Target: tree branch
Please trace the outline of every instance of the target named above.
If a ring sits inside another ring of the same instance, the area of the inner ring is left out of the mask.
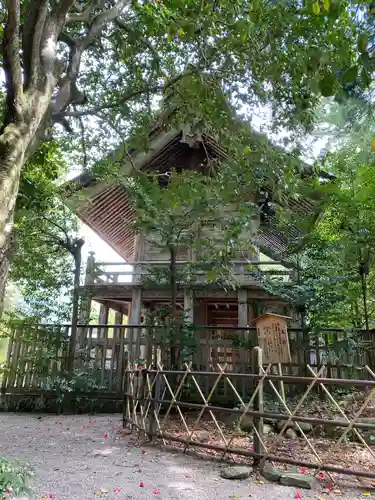
[[[79,122],[80,129],[81,135],[81,143],[83,155],[83,170],[87,170],[88,164],[88,160],[86,147],[85,138],[85,131],[84,124],[81,116],[78,118]],[[74,109],[76,110],[75,106]]]
[[[106,1],[102,0],[94,0],[81,12],[76,12],[69,14],[67,18],[66,23],[85,22],[89,21],[95,9],[98,8],[104,7]]]
[[[153,55],[155,59],[159,64],[160,62],[160,57],[158,53],[151,43],[150,42],[150,41],[145,38],[140,36],[139,34],[134,32],[134,30],[123,21],[119,19],[115,19],[115,24],[120,28],[129,34],[135,36],[137,40],[141,42]]]
[[[59,114],[56,114],[56,118],[67,117],[71,117],[78,118],[84,116],[96,115],[102,111],[116,108],[122,105],[140,95],[150,93],[163,92],[186,76],[189,76],[198,72],[198,69],[189,69],[189,70],[177,76],[172,78],[164,85],[145,86],[143,88],[131,91],[124,95],[122,99],[113,103],[110,103],[90,109],[81,111],[65,111]]]
[[[106,24],[114,20],[121,13],[123,9],[131,3],[131,0],[118,0],[115,6],[97,15],[94,19],[87,35],[82,40],[71,45],[70,52],[69,63],[66,76],[62,82],[59,91],[52,104],[52,113],[55,117],[65,110],[68,105],[72,103],[73,93],[74,89],[77,89],[75,85],[79,72],[82,55],[96,37],[100,35]],[[72,2],[72,0],[64,0],[60,3],[67,3]]]
[[[15,107],[16,112],[21,103],[23,95],[22,76],[22,72],[19,45],[20,19],[20,0],[7,0],[7,7],[8,15],[7,22],[4,33],[4,54],[7,77],[7,92],[12,94],[13,102],[8,104],[11,104],[11,109]]]
[[[25,80],[24,85],[26,88],[30,85],[36,84],[40,75],[40,52],[42,39],[48,12],[49,0],[35,0],[29,3],[29,7],[25,17],[22,46],[23,46],[23,57],[25,73]]]

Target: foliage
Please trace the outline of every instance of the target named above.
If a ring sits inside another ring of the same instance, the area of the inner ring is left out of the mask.
[[[195,253],[197,262],[186,266],[178,266],[173,270],[177,281],[186,283],[197,279],[197,273],[205,271],[210,281],[217,281],[222,274],[229,270],[228,259],[235,257],[236,251],[252,252],[251,237],[253,233],[258,207],[250,201],[251,193],[245,192],[229,166],[221,165],[210,175],[187,170],[179,171],[175,170],[164,175],[160,174],[152,178],[141,174],[137,177],[130,178],[124,183],[132,197],[135,214],[134,230],[145,236],[149,248],[170,260],[170,252],[173,248],[177,260],[192,260],[186,257],[191,252]],[[170,268],[159,269],[151,269],[151,279],[156,283],[170,283]]]
[[[360,73],[363,85],[370,84],[372,57],[363,30],[371,25],[371,16],[366,16],[366,27],[359,26],[359,20],[367,8],[358,2],[356,10],[350,1],[267,2],[263,0],[209,1],[193,0],[187,4],[181,0],[141,1],[118,0],[111,2],[66,0],[62,3],[18,0],[0,6],[0,13],[6,24],[1,34],[4,48],[2,61],[4,86],[1,100],[3,115],[0,145],[2,160],[1,192],[4,215],[0,219],[1,251],[7,242],[6,224],[12,221],[18,183],[9,183],[10,178],[18,179],[21,170],[41,143],[53,133],[58,137],[72,164],[92,165],[97,158],[122,145],[131,130],[148,129],[158,103],[162,98],[179,110],[176,116],[180,123],[192,123],[199,128],[204,124],[209,134],[216,134],[226,147],[236,148],[245,137],[236,135],[228,124],[233,115],[228,106],[228,100],[236,113],[248,115],[254,107],[266,104],[272,108],[274,126],[287,126],[297,132],[311,127],[314,121],[314,108],[320,96],[338,92]],[[245,140],[241,149],[249,146]]]
[[[54,321],[66,322],[70,320],[71,300],[71,290],[73,286],[74,272],[74,262],[65,245],[67,238],[77,232],[77,221],[75,217],[62,203],[57,196],[57,181],[66,171],[66,165],[57,142],[49,142],[40,148],[23,170],[16,210],[14,226],[16,243],[12,263],[10,279],[18,288],[21,292],[24,304],[19,313],[37,317],[47,322]]]
[[[323,327],[365,328],[374,326],[374,271],[372,267],[375,229],[374,206],[375,195],[374,158],[368,151],[368,145],[364,148],[349,139],[335,152],[327,154],[318,163],[317,168],[328,173],[333,178],[329,181],[320,179],[310,183],[310,189],[305,191],[305,195],[317,200],[321,213],[313,229],[291,256],[294,261],[298,260],[300,269],[300,284],[286,287],[282,284],[266,283],[267,289],[284,297],[308,313],[310,326]],[[303,227],[304,220],[297,222]]]
[[[146,335],[152,334],[159,337],[166,348],[171,349],[178,344],[177,362],[180,364],[188,361],[195,352],[198,347],[199,343],[197,336],[198,327],[190,322],[186,316],[178,319],[171,317],[171,312],[169,307],[158,306],[152,311],[143,311],[145,329],[149,328]]]
[[[28,492],[28,481],[33,474],[29,466],[19,461],[14,460],[10,460],[4,457],[0,457],[0,499],[5,500],[14,494],[18,496]]]

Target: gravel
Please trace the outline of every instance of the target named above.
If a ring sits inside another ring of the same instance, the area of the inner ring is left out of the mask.
[[[239,498],[290,500],[296,497],[298,489],[265,482],[261,485],[254,476],[241,481],[229,481],[220,477],[221,465],[178,453],[174,454],[152,446],[141,448],[135,444],[131,437],[125,437],[116,432],[121,428],[121,416],[110,415],[90,417],[86,415],[74,416],[38,416],[34,414],[0,414],[0,455],[24,460],[30,463],[36,473],[32,485],[32,500],[54,498],[58,500],[87,500],[101,498],[117,500],[130,499],[216,500]],[[337,498],[335,494],[323,495],[315,491],[302,490],[302,499]],[[339,497],[352,500],[363,498],[363,491],[351,490]]]

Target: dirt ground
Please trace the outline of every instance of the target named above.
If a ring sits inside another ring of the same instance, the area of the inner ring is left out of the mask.
[[[339,495],[333,492],[326,493],[290,488],[269,483],[260,484],[255,477],[242,481],[227,481],[219,476],[222,465],[181,454],[162,451],[157,447],[138,445],[131,436],[124,437],[121,433],[121,417],[117,415],[95,416],[42,416],[34,414],[0,414],[0,455],[29,462],[35,472],[30,500],[54,498],[58,500],[88,500],[100,498],[111,500],[130,499],[145,500],[153,498],[180,500],[222,500],[232,498],[240,498],[289,500],[298,497],[298,491],[303,499],[326,500],[333,498],[358,499],[368,495],[366,490],[351,489]],[[375,492],[368,493],[375,497]]]

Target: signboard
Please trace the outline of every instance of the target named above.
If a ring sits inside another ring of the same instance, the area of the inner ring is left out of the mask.
[[[259,317],[254,320],[257,330],[258,345],[262,350],[264,364],[275,364],[290,363],[291,359],[287,326],[287,319],[292,319],[288,317],[270,313]]]

